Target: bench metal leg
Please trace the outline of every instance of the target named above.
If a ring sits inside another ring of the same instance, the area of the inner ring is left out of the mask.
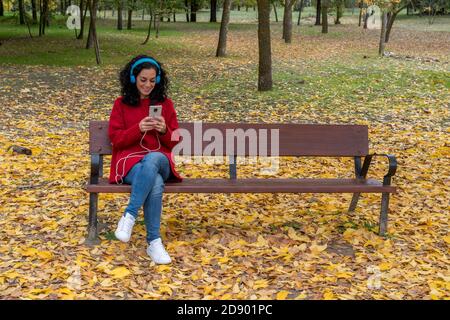
[[[97,219],[98,199],[98,193],[90,193],[89,210],[89,215],[88,234],[86,239],[85,242],[86,245],[91,246],[100,244],[100,240],[98,237],[98,223]]]
[[[383,236],[387,233],[388,216],[389,198],[390,194],[388,193],[382,193],[381,211],[380,215],[379,228],[379,236]]]
[[[360,193],[354,193],[352,198],[351,203],[349,207],[348,212],[354,212],[356,208],[358,201],[360,197]]]

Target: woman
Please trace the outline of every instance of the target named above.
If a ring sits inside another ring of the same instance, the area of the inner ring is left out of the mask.
[[[120,72],[120,79],[122,96],[116,99],[110,116],[109,127],[109,135],[112,146],[112,157],[109,183],[130,184],[131,190],[130,201],[118,224],[115,235],[120,241],[126,242],[130,240],[133,226],[138,215],[138,210],[143,206],[146,229],[147,234],[146,239],[148,244],[147,253],[156,264],[167,264],[171,262],[171,258],[163,246],[160,234],[160,222],[162,207],[162,197],[165,181],[181,182],[183,178],[176,172],[173,156],[171,150],[180,140],[176,131],[178,124],[176,113],[171,100],[167,97],[168,79],[165,71],[159,62],[149,56],[141,55],[132,59]],[[161,116],[149,117],[149,106],[162,105],[162,111]]]

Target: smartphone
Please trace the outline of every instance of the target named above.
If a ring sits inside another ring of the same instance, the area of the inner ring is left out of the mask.
[[[162,113],[162,105],[152,105],[154,106],[150,106],[149,115],[149,116],[154,118],[156,117],[160,117]]]

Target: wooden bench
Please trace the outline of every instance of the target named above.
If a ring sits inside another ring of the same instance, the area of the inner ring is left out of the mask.
[[[278,152],[279,156],[343,157],[354,157],[355,179],[279,179],[275,178],[243,179],[237,179],[236,156],[245,156],[254,155],[245,140],[236,137],[236,147],[227,151],[224,143],[222,155],[230,157],[229,171],[230,175],[229,179],[208,179],[202,178],[194,179],[186,178],[180,183],[166,183],[164,192],[171,193],[354,193],[350,204],[349,212],[354,211],[361,193],[382,193],[381,210],[379,222],[379,234],[384,236],[387,230],[389,195],[396,192],[396,187],[391,186],[391,178],[395,174],[397,166],[396,158],[392,155],[382,154],[369,154],[368,145],[368,127],[363,125],[258,124],[228,123],[202,123],[202,135],[206,130],[214,128],[225,137],[229,130],[243,129],[246,133],[248,129],[253,129],[257,132],[277,132],[279,139],[279,145]],[[109,184],[107,178],[103,177],[103,155],[111,155],[112,149],[108,134],[108,121],[91,121],[89,129],[89,152],[91,156],[91,170],[90,179],[86,189],[90,194],[88,234],[86,244],[98,244],[98,224],[97,220],[98,198],[98,193],[128,193],[132,190],[130,185]],[[387,157],[389,163],[387,172],[382,182],[366,178],[371,161],[374,156],[380,156]],[[179,155],[188,156],[203,156],[205,148],[211,141],[203,141],[200,148],[195,146],[193,139],[191,151],[185,150]],[[194,128],[194,123],[180,123],[180,127],[193,136],[200,130]],[[268,152],[262,155],[273,156],[271,138],[267,138],[268,144]],[[245,143],[245,148],[241,150],[237,147],[238,143]]]

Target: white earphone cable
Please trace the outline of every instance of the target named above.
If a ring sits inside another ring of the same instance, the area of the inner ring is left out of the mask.
[[[140,141],[140,146],[145,150],[132,153],[118,160],[116,164],[116,173],[115,180],[117,184],[123,184],[123,179],[125,170],[126,160],[132,158],[145,156],[146,154],[160,150],[161,146],[161,144],[159,138],[158,133],[156,133],[156,137],[158,141],[158,148],[154,150],[151,150],[147,148],[143,145],[143,141],[147,133],[147,131],[145,131]],[[120,161],[122,161],[123,159],[123,165],[122,170],[120,175],[118,171]],[[120,180],[117,179],[119,178]]]

